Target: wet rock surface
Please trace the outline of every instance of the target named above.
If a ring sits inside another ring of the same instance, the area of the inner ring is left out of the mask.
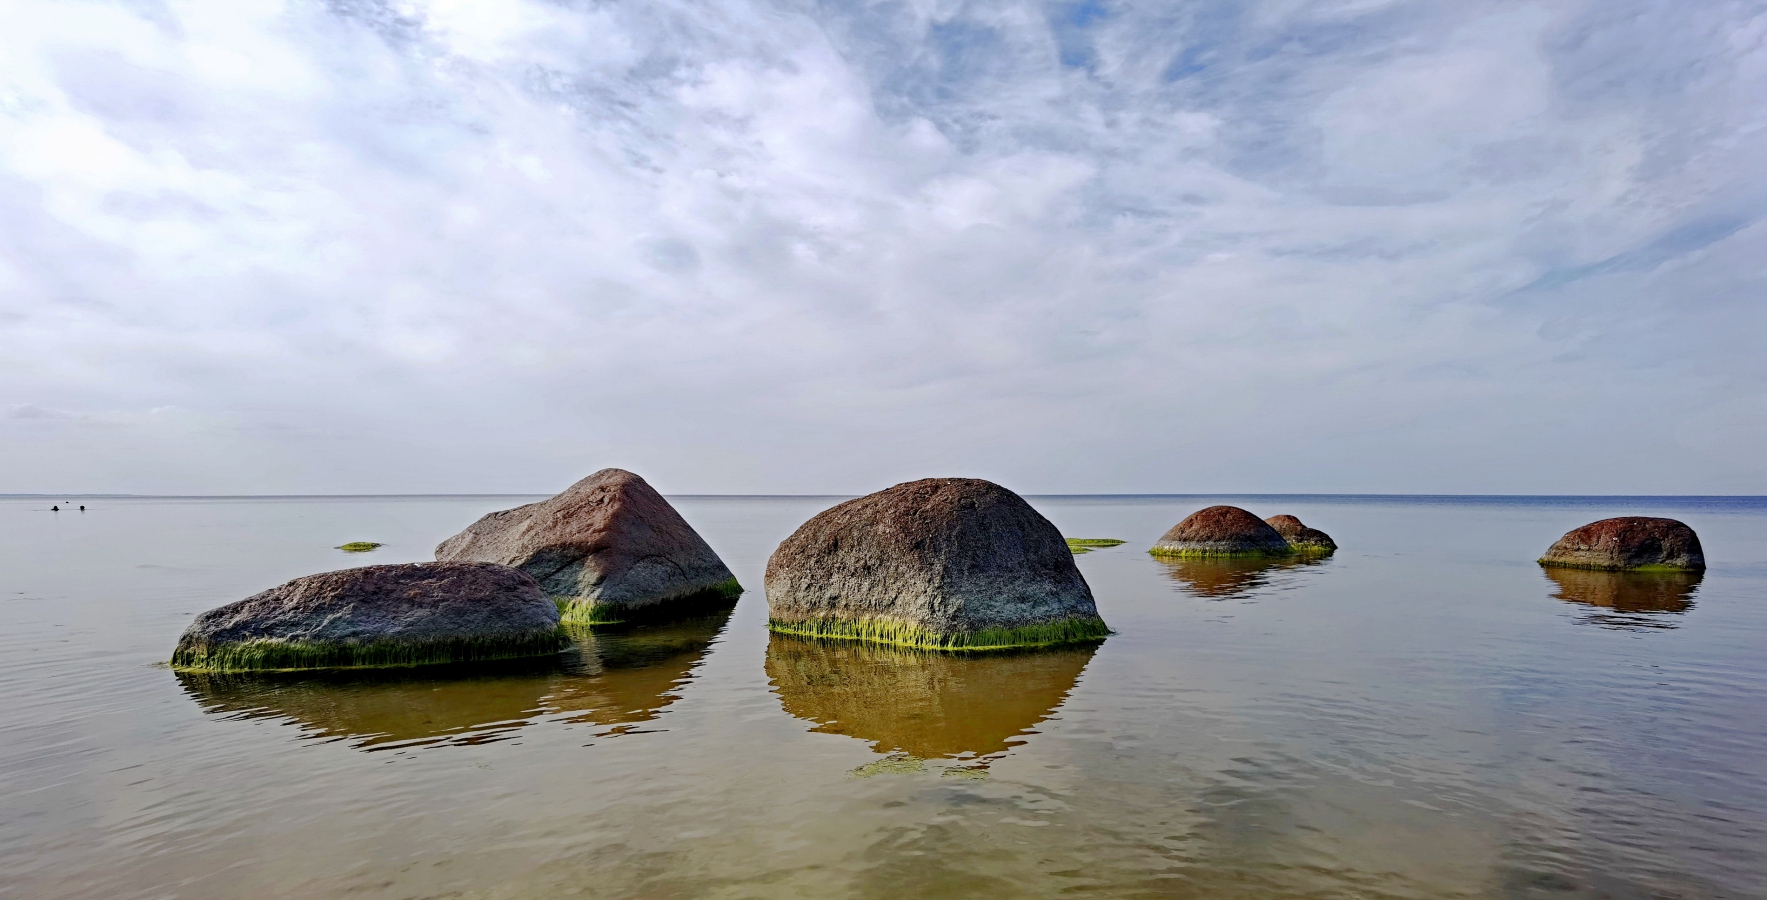
[[[765,580],[773,630],[815,637],[849,638],[937,649],[992,649],[1094,640],[1108,633],[1062,534],[1018,495],[990,482],[975,479],[937,478],[905,483],[828,509],[809,520],[775,550],[768,563]]]
[[[442,543],[436,550],[437,560],[494,562],[519,568],[533,576],[548,595],[568,601],[564,616],[571,621],[601,622],[701,611],[703,606],[732,601],[740,591],[731,572],[713,550],[659,493],[635,473],[611,468],[595,472],[552,499],[486,515],[464,531]]]
[[[559,611],[530,576],[514,568],[488,563],[427,563],[373,566],[305,576],[237,602],[202,613],[183,633],[173,658],[174,667],[220,671],[412,665],[512,658],[556,653],[565,642],[558,633]]]
[[[1295,552],[1288,542],[1274,527],[1245,510],[1237,507],[1222,505],[1207,508],[1194,513],[1169,530],[1149,551],[1155,555],[1170,556],[1285,556]]]
[[[1277,515],[1263,520],[1274,529],[1298,552],[1319,555],[1334,553],[1338,547],[1328,534],[1317,529],[1305,526],[1298,518],[1292,515]]]
[[[1597,521],[1571,531],[1554,543],[1538,561],[1540,565],[1603,570],[1651,569],[1696,571],[1705,569],[1705,561],[1698,537],[1690,527],[1675,519],[1647,517],[1617,517]]]

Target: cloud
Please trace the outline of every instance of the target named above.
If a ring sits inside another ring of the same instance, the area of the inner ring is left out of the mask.
[[[76,435],[31,434],[0,490],[261,491],[548,490],[602,465],[626,465],[677,491],[858,491],[929,473],[983,474],[1025,490],[1750,491],[1767,471],[1755,456],[1673,438],[1676,423],[1732,422],[1767,379],[1748,334],[1761,334],[1767,15],[1739,4],[1272,2],[1135,8],[1111,3],[559,4],[536,0],[24,2],[0,42],[0,402],[33,408],[183,410],[178,416],[117,420],[125,439],[89,447]],[[1666,429],[1638,430],[1641,410]]]

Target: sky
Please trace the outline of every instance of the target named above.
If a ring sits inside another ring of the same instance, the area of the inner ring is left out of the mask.
[[[982,476],[1024,493],[1279,492],[1643,494],[1767,494],[1767,1],[1276,0],[1261,2],[575,2],[540,0],[0,0],[0,492],[267,493],[553,492],[606,465],[633,469],[666,493],[863,493],[916,477]]]

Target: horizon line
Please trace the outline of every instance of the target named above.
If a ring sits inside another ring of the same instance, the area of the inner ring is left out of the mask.
[[[1767,499],[1767,494],[1536,494],[1514,493],[1393,493],[1299,492],[1210,492],[1078,493],[1024,493],[1019,496],[1045,498],[1150,498],[1253,497],[1383,498],[1392,499],[1507,499],[1530,498],[1567,499]],[[0,493],[0,500],[69,498],[78,499],[380,499],[420,498],[511,498],[556,496],[542,492],[390,493],[175,494],[106,493]],[[663,496],[683,498],[823,499],[859,497],[865,494],[837,493],[668,493]]]

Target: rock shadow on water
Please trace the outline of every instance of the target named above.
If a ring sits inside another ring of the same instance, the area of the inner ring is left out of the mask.
[[[1557,599],[1594,608],[1578,620],[1584,623],[1619,629],[1670,629],[1680,626],[1679,616],[1693,607],[1693,600],[1703,576],[1702,571],[1612,571],[1550,567],[1541,569],[1554,589],[1552,596]]]
[[[308,673],[233,673],[175,672],[182,686],[205,712],[231,719],[274,718],[298,726],[302,740],[347,741],[362,751],[489,743],[512,738],[521,729],[542,720],[593,726],[601,737],[635,732],[675,701],[729,621],[731,609],[716,614],[611,633],[567,627],[574,645],[554,657],[483,664],[398,669],[317,671]]]
[[[940,653],[859,642],[818,640],[772,633],[764,666],[787,714],[814,724],[813,731],[855,737],[870,744],[886,758],[855,770],[856,776],[923,770],[925,761],[958,761],[943,774],[980,776],[991,762],[1022,743],[1061,706],[1096,651],[1097,644],[984,655]]]
[[[1273,585],[1280,586],[1281,580],[1278,576],[1298,573],[1327,564],[1327,557],[1297,555],[1285,557],[1154,557],[1183,592],[1207,600],[1223,600],[1244,598]]]

